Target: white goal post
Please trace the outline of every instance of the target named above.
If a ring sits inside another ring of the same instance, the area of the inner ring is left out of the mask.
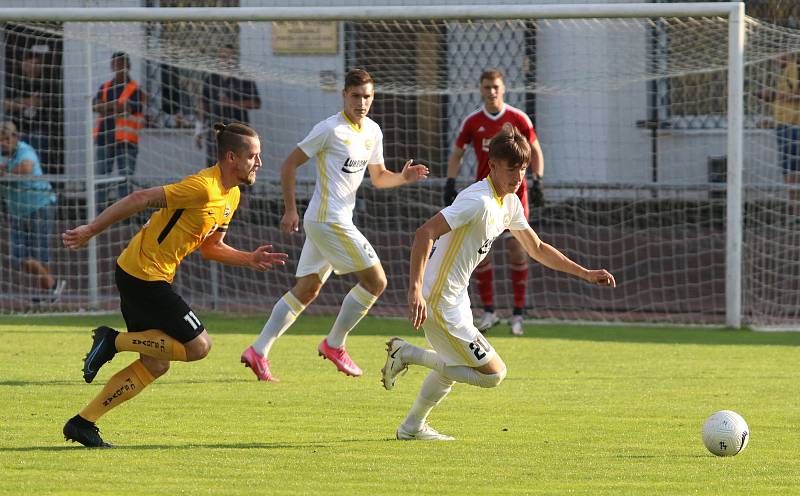
[[[341,26],[347,23],[357,24],[360,31],[355,30],[369,44],[371,25],[383,25],[375,29],[377,36],[391,36],[396,30],[399,39],[403,36],[405,27],[386,27],[392,23],[419,22],[424,27],[418,30],[418,40],[439,39],[438,43],[444,43],[431,49],[432,52],[443,53],[452,66],[445,75],[429,82],[415,82],[418,86],[403,86],[404,83],[393,82],[396,86],[382,85],[380,72],[377,74],[377,91],[399,96],[387,103],[398,107],[389,115],[392,119],[407,116],[398,102],[403,95],[418,95],[417,110],[423,107],[419,101],[427,98],[445,98],[450,113],[441,118],[447,128],[444,132],[448,140],[440,143],[443,147],[452,145],[457,114],[463,116],[468,110],[452,110],[460,99],[467,99],[470,86],[456,78],[472,78],[473,93],[477,93],[476,71],[481,66],[471,63],[472,74],[462,75],[460,66],[455,66],[457,59],[481,59],[484,48],[477,42],[467,41],[473,30],[489,33],[480,35],[484,39],[495,40],[495,33],[512,20],[537,32],[545,41],[548,30],[569,32],[572,28],[579,32],[584,21],[586,29],[596,30],[609,38],[608,50],[619,49],[626,53],[624,48],[617,48],[616,33],[629,28],[625,20],[644,20],[643,24],[634,28],[647,39],[646,53],[641,60],[633,61],[630,73],[610,74],[616,71],[609,69],[607,74],[604,72],[592,73],[592,68],[587,70],[587,78],[593,77],[592,81],[558,79],[554,77],[551,85],[523,78],[517,84],[508,84],[510,93],[535,95],[537,112],[544,117],[536,123],[541,138],[548,168],[559,169],[560,164],[549,160],[548,139],[553,142],[552,149],[569,149],[568,136],[549,137],[546,123],[552,122],[559,127],[562,124],[556,121],[560,108],[568,108],[567,99],[577,94],[576,99],[591,105],[614,105],[623,100],[615,96],[604,104],[597,88],[616,94],[625,84],[648,85],[644,94],[647,99],[654,100],[657,97],[672,105],[675,116],[681,112],[675,111],[679,86],[675,81],[684,75],[727,72],[725,95],[711,95],[715,99],[725,98],[725,104],[717,105],[722,111],[706,110],[705,97],[697,97],[693,103],[698,110],[683,111],[683,116],[693,118],[704,113],[724,117],[717,131],[686,131],[692,140],[704,139],[705,134],[724,134],[724,153],[727,167],[724,179],[728,185],[724,189],[724,215],[709,222],[724,221],[724,317],[698,317],[697,323],[723,323],[736,329],[744,325],[785,324],[798,321],[798,314],[790,312],[784,318],[747,319],[743,307],[743,266],[745,264],[743,251],[745,218],[744,219],[745,187],[742,174],[745,160],[745,30],[748,28],[744,2],[712,3],[626,4],[578,4],[575,5],[490,5],[403,6],[359,6],[359,7],[242,7],[242,8],[0,8],[0,22],[23,25],[31,31],[49,32],[48,26],[72,24],[86,27],[86,29],[72,29],[68,35],[66,30],[61,32],[65,39],[73,35],[74,47],[83,44],[85,51],[81,58],[72,58],[78,64],[84,60],[86,73],[83,96],[86,108],[74,115],[91,116],[91,97],[97,92],[97,72],[108,73],[104,62],[103,65],[93,66],[93,50],[130,52],[138,61],[154,61],[153,64],[174,63],[182,56],[189,58],[186,64],[205,71],[203,66],[208,60],[185,49],[177,55],[166,52],[163,45],[151,44],[150,37],[142,41],[126,41],[123,35],[118,39],[103,39],[103,33],[109,33],[107,28],[96,29],[97,25],[137,26],[135,29],[149,34],[151,27],[160,23],[188,23],[194,25],[210,26],[208,31],[210,34],[218,23],[227,23],[227,25],[251,25],[254,29],[232,28],[243,38],[245,32],[260,36],[258,26],[276,21],[328,21],[340,24],[336,35],[339,38],[338,50],[344,52],[355,41],[342,40],[344,29]],[[694,317],[705,312],[688,303],[685,318],[673,318],[669,309],[663,309],[660,303],[651,307],[642,295],[653,289],[643,282],[638,295],[630,295],[630,303],[608,300],[605,303],[586,303],[594,301],[594,294],[588,294],[584,289],[574,289],[574,286],[560,280],[559,284],[576,293],[569,311],[561,312],[557,308],[534,314],[533,317],[618,322],[643,320],[652,322],[685,323],[695,322]],[[572,215],[587,215],[576,208],[591,211],[592,206],[581,205],[581,194],[593,199],[602,198],[616,183],[622,184],[611,196],[625,198],[624,189],[631,189],[620,179],[628,177],[624,172],[614,177],[609,171],[605,183],[601,179],[586,185],[580,169],[576,169],[577,176],[548,182],[548,172],[545,174],[545,185],[553,188],[551,196],[555,203],[563,200],[561,211],[574,210],[567,213],[571,223]],[[49,175],[45,177],[55,182],[71,183],[64,190],[82,192],[85,196],[81,204],[85,206],[84,219],[95,217],[95,191],[104,184],[113,184],[120,176],[95,177],[95,145],[91,135],[92,121],[71,122],[72,126],[82,125],[85,167],[82,177],[71,176],[66,179],[63,176]],[[75,310],[83,307],[103,307],[104,298],[107,298],[109,282],[103,282],[103,266],[109,266],[99,259],[113,259],[113,253],[103,254],[97,245],[104,243],[103,239],[93,240],[85,266],[88,271],[86,274],[73,274],[75,278],[86,278],[86,282],[71,284],[74,289],[80,288],[81,296],[75,298],[74,302],[55,306],[54,309]],[[704,189],[705,179],[701,180],[693,173],[683,177],[674,176],[656,181],[658,187],[645,183],[638,198],[618,208],[642,207],[651,197],[663,202],[678,197],[682,201],[715,196],[707,191],[718,191],[719,185],[710,185],[709,190]],[[652,153],[642,155],[655,163],[657,156],[670,156],[669,142],[678,142],[674,118],[669,125],[663,123],[666,119],[647,117],[651,115],[658,115],[658,109],[630,122],[638,122],[643,137],[660,133],[658,139],[652,139]],[[253,78],[262,88],[271,88],[275,81],[286,77],[285,68],[277,64],[273,70],[270,67],[243,67],[240,74]],[[701,55],[698,62],[684,62],[685,67],[673,60],[662,60],[652,55],[665,52],[657,46],[658,43],[682,44],[685,50],[697,50]],[[203,285],[203,292],[214,292],[219,299],[219,294],[239,284],[235,279],[241,274],[219,273],[215,267],[204,270],[197,276],[216,281],[210,286]],[[322,92],[327,92],[327,100],[319,105],[318,121],[335,111],[335,92],[325,85],[339,86],[342,70],[334,71],[333,81],[324,81],[321,74],[318,82]],[[688,290],[680,286],[684,275],[675,276],[680,269],[689,273],[697,263],[691,262],[684,269],[667,268],[664,272],[667,276],[663,280],[675,285],[671,289],[678,299],[695,298],[695,296],[684,296],[683,292],[695,294],[695,282],[691,282]],[[723,47],[703,47],[697,40],[688,39],[704,29],[717,34],[719,22],[727,23],[725,39],[719,39],[718,44],[726,43]],[[663,203],[642,214],[648,218],[661,215],[663,217],[656,229],[670,229],[673,234],[682,228],[678,222],[669,220],[670,213],[662,213]],[[609,239],[608,250],[625,249],[629,224],[608,225],[609,232],[618,233],[619,239]],[[777,59],[783,52],[792,52],[796,42],[793,37],[796,33],[780,33],[792,42],[772,48],[770,53],[761,54],[761,60]],[[399,200],[405,204],[426,203],[424,195],[430,195],[432,205],[438,202],[437,180],[430,181],[430,191]],[[397,270],[386,263],[390,286],[405,287],[403,263],[397,262]],[[587,141],[587,150],[593,142],[600,142],[603,137],[587,136],[585,130],[570,123],[563,124],[564,129],[579,129],[574,138]],[[296,133],[280,137],[282,141],[275,148],[284,150],[304,136]],[[267,285],[276,284],[276,291],[288,289],[289,275],[269,279]],[[265,220],[274,224],[280,213],[272,212],[262,218],[257,213],[247,213],[254,223]],[[700,151],[700,145],[675,145],[683,147],[680,153],[712,154],[706,151]],[[419,217],[411,220],[420,224],[430,212],[421,207],[407,215]],[[541,54],[537,62],[539,75],[554,63]],[[628,275],[637,276],[643,263],[633,256]],[[613,141],[604,145],[609,162],[622,153],[612,149],[615,144]],[[681,209],[706,209],[708,206],[692,203],[688,207],[682,204],[672,207],[682,216]],[[273,185],[264,190],[274,195],[279,191],[272,177],[258,179]],[[579,258],[585,245],[579,242],[567,248]],[[223,302],[221,305],[216,300],[210,305],[216,308],[237,308],[233,302]],[[353,56],[349,62],[346,55],[343,61],[346,66],[350,62],[361,65],[365,56]],[[281,120],[277,102],[267,106],[266,112],[276,112],[275,119]],[[27,311],[31,309],[12,304],[0,311]],[[563,240],[580,239],[581,232],[564,234]],[[708,50],[723,50],[727,56],[724,61],[715,58],[717,55]],[[547,219],[543,219],[542,236],[547,239]],[[684,158],[678,152],[666,162],[679,161]],[[114,234],[115,243],[125,237],[125,232]],[[419,49],[416,53],[417,60],[429,54]],[[296,78],[309,77],[307,73],[288,74]],[[390,251],[387,245],[386,254],[405,254],[405,251]],[[522,46],[522,53],[529,54],[532,50],[529,46]],[[209,73],[221,68],[212,64],[207,67]],[[706,296],[701,288],[696,297],[701,300]],[[625,268],[607,265],[610,270],[618,269],[625,273]],[[695,19],[709,19],[707,27]],[[402,297],[395,298],[394,305],[402,305]],[[637,110],[630,108],[620,112],[634,114]],[[466,50],[464,55],[454,55],[452,51]],[[762,81],[775,77],[772,73],[763,76]],[[577,310],[587,305],[592,309],[587,312]],[[377,120],[386,130],[391,124]],[[368,50],[356,48],[353,52],[358,54]],[[190,287],[201,284],[197,282],[185,282]],[[587,57],[578,52],[577,57],[584,61]],[[620,280],[623,288],[627,281],[624,276]],[[611,20],[609,24],[588,25]],[[499,65],[490,60],[483,65]],[[628,145],[620,139],[619,148]],[[170,167],[166,161],[162,169],[165,171]],[[469,180],[469,175],[462,175],[464,182]],[[656,165],[653,166],[653,179],[656,175]],[[286,59],[270,58],[283,63]],[[396,195],[407,194],[397,189]],[[710,314],[718,313],[717,309],[711,309]],[[366,209],[364,216],[373,215]],[[261,302],[267,307],[272,301]],[[422,122],[418,115],[414,123]],[[280,128],[275,134],[280,135],[283,132]],[[544,48],[535,47],[545,54]],[[244,308],[252,309],[250,305],[243,305]],[[650,229],[650,224],[645,224],[645,229]],[[653,279],[658,284],[660,276]],[[516,67],[515,63],[509,63],[510,67]],[[709,86],[718,82],[706,82]],[[280,162],[271,164],[277,168]],[[705,148],[715,149],[712,144]],[[627,195],[636,196],[628,190]],[[313,107],[315,100],[308,102]],[[679,19],[674,23],[668,19]],[[684,257],[689,255],[667,255]],[[607,124],[613,130],[614,124]],[[531,303],[535,309],[537,302]],[[669,308],[670,305],[663,305],[663,308]],[[236,69],[230,69],[236,75]],[[546,80],[546,74],[540,78]]]

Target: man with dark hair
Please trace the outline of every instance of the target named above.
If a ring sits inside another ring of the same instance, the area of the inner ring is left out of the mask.
[[[541,180],[544,170],[543,154],[531,121],[525,112],[504,102],[505,87],[502,73],[494,68],[483,72],[480,77],[480,89],[483,105],[464,119],[448,163],[447,180],[444,195],[445,206],[451,204],[456,196],[455,182],[460,169],[466,146],[471,143],[477,160],[476,180],[480,181],[489,174],[488,147],[492,137],[496,135],[506,123],[510,123],[528,139],[532,148],[530,165],[533,175],[533,188],[531,192],[531,202],[534,207],[543,207],[544,199],[541,187]],[[505,235],[506,245],[509,251],[511,281],[514,304],[512,317],[510,321],[512,333],[517,336],[523,334],[522,322],[527,290],[528,266],[527,255],[518,241],[510,235]],[[478,324],[478,329],[484,332],[499,322],[494,305],[494,273],[491,259],[487,256],[475,271],[474,276],[478,284],[478,291],[484,307],[484,312]],[[524,179],[516,193],[522,203],[525,219],[529,218],[527,183]]]
[[[392,389],[399,374],[411,364],[431,369],[411,410],[396,432],[397,440],[453,440],[451,436],[440,434],[425,422],[430,412],[450,391],[455,381],[486,388],[497,387],[506,376],[506,366],[494,349],[473,324],[469,298],[467,290],[471,273],[487,255],[494,241],[508,228],[530,257],[549,268],[570,274],[600,286],[615,287],[614,277],[604,269],[594,270],[585,269],[539,238],[529,225],[516,192],[524,179],[532,151],[527,139],[509,124],[489,142],[489,173],[487,177],[462,191],[453,203],[426,221],[416,232],[411,250],[408,300],[409,304],[408,317],[415,329],[422,327],[433,350],[419,348],[398,337],[391,338],[387,343],[387,359],[382,371],[382,383],[387,390]]]
[[[7,75],[7,83],[5,96],[3,103],[5,112],[16,126],[20,140],[30,145],[40,158],[43,164],[49,164],[52,130],[54,126],[54,107],[56,103],[56,97],[53,79],[47,77],[44,64],[44,57],[49,49],[47,45],[35,45],[24,52],[19,66],[13,68],[12,72]]]
[[[298,264],[295,285],[275,303],[269,318],[256,341],[242,353],[241,361],[251,368],[260,381],[276,381],[269,368],[268,353],[274,343],[316,297],[331,273],[356,275],[358,282],[345,297],[334,325],[318,347],[319,355],[329,360],[344,374],[355,377],[362,376],[362,370],[350,357],[345,348],[345,341],[349,333],[366,314],[386,288],[387,282],[383,268],[371,245],[352,221],[356,192],[368,168],[373,186],[380,188],[391,188],[413,183],[428,176],[428,168],[408,160],[399,173],[387,170],[384,163],[381,127],[367,116],[374,98],[374,84],[369,74],[360,68],[347,72],[342,92],[343,110],[317,124],[283,163],[281,177],[285,210],[280,226],[284,233],[298,232],[300,222],[295,195],[296,169],[316,156],[316,185],[312,199],[305,213],[303,224],[306,238]]]
[[[254,81],[247,79],[243,79],[221,73],[211,73],[206,76],[203,87],[202,94],[197,111],[197,116],[195,137],[197,146],[202,148],[204,143],[208,163],[215,163],[217,156],[213,128],[213,124],[219,122],[227,124],[235,121],[250,125],[249,110],[260,109],[261,101],[257,87]],[[238,58],[236,47],[230,43],[219,47],[219,60],[222,65],[235,65]]]
[[[92,346],[84,361],[83,374],[86,382],[92,383],[101,366],[122,351],[138,352],[140,358],[112,376],[101,392],[82,411],[67,422],[63,430],[65,438],[92,447],[107,447],[94,422],[108,411],[138,394],[142,389],[167,372],[171,361],[193,361],[203,359],[211,348],[211,339],[203,324],[187,304],[170,286],[177,268],[183,258],[199,247],[203,258],[234,266],[244,266],[263,271],[285,263],[286,253],[271,253],[271,245],[260,246],[251,252],[238,251],[224,242],[225,233],[240,200],[239,184],[254,184],[257,171],[261,166],[259,137],[255,131],[240,122],[225,126],[220,124],[215,127],[220,158],[216,164],[174,184],[137,191],[114,203],[89,224],[66,231],[63,235],[64,246],[75,250],[112,225],[147,208],[158,208],[117,259],[115,281],[120,293],[121,310],[129,332],[119,332],[104,325],[94,330]]]
[[[130,190],[129,182],[135,172],[140,132],[144,125],[144,117],[145,97],[137,82],[129,77],[130,59],[125,52],[113,52],[111,59],[111,68],[115,76],[101,85],[93,100],[93,109],[98,115],[95,123],[94,134],[96,149],[96,174],[100,176],[111,174],[116,166],[118,173],[125,178],[118,186],[118,200],[127,196]],[[100,210],[106,206],[106,184],[98,188],[96,200]]]

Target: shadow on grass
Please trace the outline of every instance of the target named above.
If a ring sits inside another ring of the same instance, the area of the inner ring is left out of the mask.
[[[205,444],[193,443],[182,445],[153,444],[149,445],[116,445],[111,449],[115,451],[122,450],[175,450],[220,449],[239,449],[243,450],[258,449],[301,449],[332,448],[337,444],[391,441],[395,439],[380,439],[370,438],[368,439],[352,439],[334,440],[327,442],[253,442],[231,443],[209,443]],[[66,452],[71,451],[80,452],[86,450],[104,451],[104,448],[86,448],[74,442],[72,445],[60,446],[34,446],[0,447],[0,453],[7,452]]]
[[[82,380],[6,380],[0,382],[0,387],[5,386],[17,387],[40,386],[84,386],[86,383]],[[242,384],[255,382],[253,379],[241,379],[162,379],[158,381],[158,385],[187,384]],[[105,383],[102,379],[93,383],[93,385],[102,385]]]
[[[250,443],[221,443],[199,444],[175,445],[156,444],[150,445],[115,445],[112,449],[116,451],[121,450],[184,450],[207,449],[297,449],[320,448],[330,448],[331,444],[315,443],[283,443],[279,442],[271,443]],[[79,445],[71,446],[33,446],[0,448],[0,453],[5,452],[49,452],[95,450],[100,451],[106,449],[100,448],[86,448]]]
[[[33,386],[60,386],[67,385],[71,386],[76,385],[82,385],[86,382],[82,380],[46,380],[36,381],[14,380],[6,380],[4,381],[0,381],[0,386],[24,387]]]

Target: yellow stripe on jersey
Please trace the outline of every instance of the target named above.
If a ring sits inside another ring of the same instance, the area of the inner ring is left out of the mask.
[[[367,267],[358,249],[342,227],[332,223],[330,226],[354,264],[357,271],[359,271],[367,268]]]
[[[226,191],[222,185],[221,172],[219,166],[213,166],[185,178],[177,183],[164,186],[167,207],[160,209],[153,213],[147,223],[132,239],[117,260],[118,265],[127,273],[136,278],[147,281],[161,280],[171,282],[182,259],[201,245],[204,240],[222,226],[227,226],[239,203],[240,195],[238,186]]]
[[[493,196],[493,197],[499,205],[501,208],[503,205],[503,198],[498,195],[491,179],[488,175],[487,177],[487,181],[491,189]]]
[[[452,232],[452,238],[445,254],[442,259],[442,262],[437,275],[436,281],[430,292],[429,297],[432,305],[438,304],[438,300],[440,299],[442,290],[447,279],[447,276],[463,242],[463,240],[467,233],[468,226],[462,226]]]
[[[320,151],[317,155],[317,164],[319,172],[320,182],[320,190],[321,194],[317,217],[317,222],[324,222],[326,217],[329,193],[328,186],[329,179],[327,174],[326,165],[326,154],[324,151]]]
[[[351,120],[343,110],[341,114],[350,127],[352,129],[356,132],[360,133],[363,131],[363,127],[359,127],[356,123]]]
[[[467,233],[467,226],[463,226],[453,231],[453,236],[446,252],[442,259],[442,263],[437,274],[437,278],[429,296],[429,305],[433,313],[434,320],[436,321],[438,329],[443,332],[454,349],[469,363],[470,359],[461,346],[459,341],[449,332],[448,327],[438,307],[444,285],[447,279],[447,275],[450,271]]]

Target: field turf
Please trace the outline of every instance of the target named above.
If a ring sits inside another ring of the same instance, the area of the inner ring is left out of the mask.
[[[488,336],[509,367],[508,378],[493,391],[459,384],[431,417],[433,427],[458,439],[448,443],[398,442],[393,434],[415,397],[426,371],[414,366],[391,393],[382,389],[379,378],[386,338],[397,333],[420,345],[425,341],[403,320],[366,318],[346,343],[353,357],[365,370],[364,378],[347,378],[317,356],[316,347],[333,318],[304,317],[272,348],[272,368],[280,384],[259,383],[239,362],[239,356],[261,327],[265,316],[201,315],[215,342],[210,356],[198,363],[175,363],[169,373],[138,396],[98,421],[104,438],[118,446],[112,450],[88,449],[63,441],[61,426],[93,397],[112,374],[136,358],[125,352],[104,367],[93,384],[84,384],[79,367],[90,344],[90,329],[102,323],[121,326],[118,316],[0,317],[0,495],[68,494],[223,495],[327,494],[406,494],[461,495],[468,494],[687,495],[800,495],[800,343],[800,334],[694,329],[529,325],[525,337],[513,338],[507,326],[496,326]],[[707,452],[700,441],[700,428],[706,416],[719,409],[733,409],[745,417],[752,431],[749,447],[737,457],[720,459]]]

